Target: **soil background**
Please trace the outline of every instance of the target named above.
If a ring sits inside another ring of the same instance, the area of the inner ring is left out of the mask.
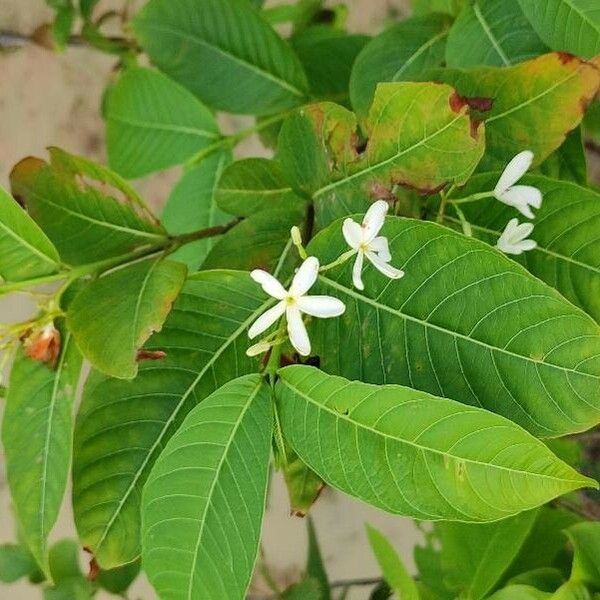
[[[0,185],[8,189],[8,176],[15,163],[29,155],[46,157],[45,147],[55,145],[92,159],[105,161],[104,126],[99,110],[103,89],[113,74],[115,63],[113,58],[83,47],[69,48],[59,55],[29,43],[19,50],[0,53]],[[364,527],[367,522],[379,528],[390,537],[408,565],[413,568],[412,549],[421,537],[411,520],[390,516],[327,488],[314,508],[313,515],[331,580],[379,576],[379,572],[367,544]],[[286,492],[278,474],[273,479],[263,531],[263,545],[267,564],[276,581],[283,586],[298,579],[303,569],[306,550],[305,521],[290,516]],[[29,35],[39,26],[50,21],[52,14],[42,0],[0,0],[0,31],[9,31]],[[350,30],[371,33],[380,32],[390,14],[407,14],[406,0],[348,0]],[[136,182],[136,186],[153,207],[159,209],[181,172],[178,168]],[[15,540],[14,523],[0,454],[0,544]],[[20,296],[0,300],[0,322],[10,322],[28,318],[32,308]],[[41,597],[40,589],[22,582],[8,586],[0,584],[0,600],[36,600]],[[75,536],[68,493],[59,521],[53,531],[51,540]],[[156,595],[146,581],[141,579],[131,588],[130,599],[154,600]],[[237,148],[238,156],[264,155],[265,151],[254,139]],[[252,121],[243,117],[228,117],[222,120],[223,129],[230,130],[246,126]],[[97,7],[98,13],[123,6],[122,0],[102,0]],[[348,600],[368,599],[370,588],[353,588]],[[264,595],[269,591],[258,576],[250,592]],[[115,596],[98,594],[99,600],[107,600]],[[86,555],[81,553],[82,568],[86,569]]]

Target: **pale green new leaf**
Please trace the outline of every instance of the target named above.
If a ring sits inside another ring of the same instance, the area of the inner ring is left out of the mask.
[[[575,554],[574,556],[571,577],[572,581],[585,583],[595,588],[600,588],[600,565],[598,558],[600,555],[600,522],[581,522],[568,528],[565,532],[574,549]]]
[[[579,474],[552,454],[543,443],[509,420],[493,413],[413,389],[395,385],[377,386],[333,376],[308,366],[292,366],[281,369],[277,392],[282,425],[286,438],[301,458],[327,482],[347,493],[386,511],[420,519],[476,522],[497,520],[539,505],[559,495],[596,482]]]
[[[426,16],[411,18],[394,25],[371,40],[361,51],[355,61],[350,78],[350,97],[353,109],[360,115],[366,115],[374,97],[377,84],[386,81],[391,82],[410,80],[412,76],[430,68],[440,66],[444,60],[444,50],[451,20],[446,16],[439,14],[431,14]]]
[[[145,346],[148,353],[165,352],[164,358],[142,361],[137,378],[129,381],[108,378],[94,371],[87,382],[75,427],[73,485],[73,500],[76,523],[82,544],[90,548],[102,568],[108,569],[134,560],[140,553],[140,502],[142,487],[159,453],[190,410],[219,387],[239,376],[258,370],[258,359],[248,359],[244,352],[250,344],[246,331],[253,321],[272,304],[247,273],[225,271],[199,272],[188,279],[161,331],[153,336]]]
[[[270,210],[279,208],[304,206],[305,202],[295,194],[285,176],[278,162],[262,158],[249,158],[232,163],[226,168],[218,182],[215,196],[218,207],[230,214],[246,217],[266,209]]]
[[[518,2],[507,2],[503,0],[479,0],[466,4],[450,30],[446,46],[446,62],[449,67],[465,67],[486,65],[495,66],[510,66],[544,53],[548,50],[520,9]]]
[[[187,270],[184,264],[164,259],[160,256],[146,259],[114,269],[89,283],[76,295],[69,307],[67,315],[67,326],[72,333],[80,350],[96,369],[114,377],[131,378],[137,374],[137,352],[154,331],[159,330],[184,282]]]
[[[228,112],[262,115],[285,110],[301,104],[305,101],[308,90],[307,80],[299,61],[290,48],[265,21],[258,11],[245,0],[180,0],[175,4],[170,0],[150,0],[135,17],[132,24],[137,40],[154,64],[171,77],[189,89],[210,106]]]
[[[134,178],[184,162],[203,148],[214,142],[220,135],[214,116],[193,94],[158,71],[145,68],[132,68],[125,71],[110,88],[106,106],[107,134],[107,149],[111,167],[125,177]]]
[[[589,59],[593,58],[600,53],[600,6],[596,0],[545,0],[541,2],[537,0],[518,0],[520,6],[533,27],[548,46],[555,50],[566,51],[581,57]]]
[[[584,310],[600,323],[600,193],[573,183],[532,175],[522,179],[520,183],[532,185],[541,190],[543,197],[542,207],[535,211],[534,230],[530,237],[537,242],[537,247],[533,250],[511,258],[522,264],[533,274],[558,290],[561,294]],[[522,219],[518,211],[494,199],[486,199],[479,202],[468,203],[461,206],[475,236],[491,244],[495,244],[511,217]],[[501,173],[476,175],[457,195],[461,197],[472,192],[492,189]],[[450,206],[445,220],[454,227],[459,227],[459,220]]]
[[[54,272],[58,269],[59,257],[55,247],[40,228],[14,200],[7,192],[0,188],[0,277],[7,281],[19,281],[44,275]]]
[[[489,597],[488,600],[546,600],[552,597],[551,593],[544,592],[528,585],[511,585],[498,591]]]
[[[381,233],[389,239],[392,265],[405,271],[403,279],[389,281],[366,260],[363,275],[365,291],[352,288],[352,261],[322,274],[314,292],[336,296],[346,303],[346,312],[338,319],[317,319],[310,325],[314,353],[320,355],[322,368],[327,372],[374,383],[399,383],[503,414],[538,436],[553,437],[587,429],[600,422],[600,327],[590,317],[563,298],[558,292],[532,276],[525,269],[486,244],[436,224],[390,216]],[[338,221],[312,241],[307,250],[326,265],[348,249]]]
[[[551,600],[592,600],[592,595],[583,582],[569,581],[563,585],[551,596]]]
[[[145,572],[162,600],[177,600],[184,598],[199,600],[243,600],[251,578],[258,549],[266,497],[272,430],[271,390],[257,373],[235,379],[217,390],[191,411],[165,447],[155,464],[144,487],[142,502],[142,559]]]
[[[377,560],[386,581],[391,588],[401,600],[420,600],[420,595],[415,582],[408,572],[401,559],[389,540],[379,531],[371,526],[367,525],[367,534],[370,546]]]
[[[49,575],[47,538],[56,521],[66,488],[71,458],[73,420],[72,411],[81,365],[81,357],[70,334],[61,327],[63,333],[61,351],[54,368],[44,363],[26,356],[20,349],[12,367],[2,427],[2,439],[5,453],[8,483],[14,508],[25,540],[42,570]]]
[[[160,244],[166,242],[166,232],[142,204],[138,196],[120,183],[118,176],[98,167],[94,168],[88,161],[70,156],[56,149],[50,149],[51,163],[35,158],[26,158],[16,165],[10,175],[13,194],[24,202],[30,214],[56,247],[63,262],[74,264],[85,264],[129,253],[152,244]]]
[[[221,209],[217,204],[217,186],[219,179],[231,160],[230,151],[211,154],[186,172],[173,189],[164,207],[162,215],[162,223],[171,234],[181,234],[188,233],[228,222],[232,217]],[[173,253],[171,257],[186,264],[190,270],[197,270],[215,243],[215,238],[205,238],[186,244]]]
[[[484,598],[495,588],[521,549],[535,522],[538,511],[527,511],[513,517],[493,523],[485,524],[439,523],[435,527],[442,544],[441,558],[445,585],[458,596],[476,600]]]

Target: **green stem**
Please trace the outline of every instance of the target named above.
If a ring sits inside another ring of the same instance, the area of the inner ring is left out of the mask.
[[[337,259],[332,262],[320,267],[319,272],[324,272],[336,267],[346,262],[346,261],[357,253],[357,250],[351,249],[340,255]]]
[[[466,218],[463,212],[457,205],[452,205],[461,223],[461,225],[464,235],[468,237],[472,237],[472,232],[471,225]]]
[[[446,206],[448,201],[448,195],[442,191],[440,193],[441,199],[440,206],[438,212],[437,219],[436,217],[436,222],[442,224],[444,219],[445,211]]]
[[[473,202],[495,196],[493,191],[484,192],[476,193],[466,197],[457,199],[450,199],[447,201],[453,204],[461,204]]]
[[[264,372],[272,386],[275,380],[277,371],[280,366],[280,362],[283,346],[283,344],[277,344],[272,346],[270,355]],[[285,329],[286,321],[284,317],[282,317],[277,328],[276,333],[277,338],[285,334]]]

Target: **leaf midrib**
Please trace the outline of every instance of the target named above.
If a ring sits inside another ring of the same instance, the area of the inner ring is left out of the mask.
[[[393,441],[400,444],[404,444],[413,447],[422,452],[427,452],[462,462],[481,466],[492,469],[496,469],[509,472],[553,481],[577,484],[579,486],[583,485],[586,480],[560,478],[549,475],[517,469],[510,468],[500,465],[478,461],[470,458],[464,458],[456,455],[419,444],[411,441],[396,437],[371,427],[365,424],[350,418],[350,415],[346,415],[333,410],[321,403],[317,400],[312,398],[282,377],[281,380],[287,387],[310,403],[314,405],[319,409],[327,412],[336,418],[345,421],[358,428],[361,428],[371,433]],[[532,437],[532,443],[538,442],[542,447],[545,445]],[[517,424],[511,423],[517,428]],[[392,387],[388,385],[383,387]]]
[[[404,63],[394,74],[392,77],[392,81],[394,82],[398,81],[398,79],[415,60],[421,55],[429,48],[433,46],[434,44],[448,35],[448,30],[444,30],[431,38],[423,44],[414,52],[411,55]]]
[[[493,352],[499,352],[518,359],[538,365],[542,365],[559,370],[565,373],[573,373],[579,376],[588,377],[595,380],[600,378],[592,374],[565,367],[549,362],[535,360],[531,358],[487,343],[460,333],[404,313],[399,310],[357,293],[353,290],[330,279],[322,275],[318,275],[320,280],[341,292],[346,294],[359,301],[361,301],[378,309],[406,320],[419,324],[420,326],[430,328],[450,336],[462,339],[466,341],[483,347]]]
[[[4,222],[0,221],[0,227],[11,237],[19,244],[30,250],[34,254],[43,260],[47,262],[55,267],[58,267],[58,262],[53,259],[48,255],[38,248],[32,245],[10,228],[6,226]]]
[[[184,32],[180,30],[176,30],[166,26],[160,25],[148,20],[144,21],[145,27],[159,32],[168,33],[174,36],[208,48],[236,63],[242,65],[246,68],[264,79],[271,81],[282,88],[301,98],[305,98],[306,94],[290,83],[284,80],[248,61],[240,57],[235,55],[221,47],[208,42],[201,38]]]
[[[155,442],[149,449],[143,462],[140,466],[127,489],[124,493],[116,508],[104,529],[100,539],[95,543],[96,553],[97,553],[115,522],[125,503],[131,494],[154,453],[161,442],[166,432],[175,420],[185,402],[196,386],[221,355],[255,319],[260,314],[266,309],[273,299],[269,298],[262,303],[254,312],[241,323],[240,327],[234,331],[232,335],[225,339],[219,349],[214,353],[182,395],[181,399],[167,420],[159,433]]]
[[[189,126],[170,124],[165,124],[134,119],[120,115],[111,114],[107,119],[120,123],[134,127],[145,129],[153,129],[159,131],[163,131],[188,134],[207,139],[219,139],[220,135],[217,133],[204,130]]]
[[[506,66],[512,65],[510,61],[504,52],[499,42],[494,35],[492,31],[490,26],[481,12],[478,1],[473,4],[473,10],[476,17],[482,28],[492,44],[497,53]]]
[[[208,510],[211,505],[211,499],[217,483],[219,474],[226,461],[227,455],[237,432],[246,414],[260,390],[263,382],[259,379],[255,388],[250,395],[233,428],[226,444],[218,464],[214,471],[214,477],[207,495],[206,502],[200,522],[201,523],[196,544],[194,549],[191,572],[187,596],[188,600],[193,600],[193,593],[197,561],[204,530],[206,523]]]

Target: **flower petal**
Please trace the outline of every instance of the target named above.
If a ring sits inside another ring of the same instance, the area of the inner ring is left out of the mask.
[[[298,299],[297,305],[301,312],[305,313],[312,316],[323,318],[337,317],[344,313],[346,307],[342,301],[332,296],[318,295],[306,296]]]
[[[524,239],[518,243],[518,247],[523,251],[528,251],[533,249],[537,247],[537,245],[536,241],[529,239]]]
[[[512,197],[518,197],[522,203],[523,202],[537,209],[541,208],[542,200],[542,194],[540,190],[533,186],[523,185],[514,185],[505,193]]]
[[[516,227],[514,234],[517,239],[522,240],[526,239],[532,233],[534,228],[534,223],[524,222]]]
[[[276,305],[269,309],[256,319],[256,320],[251,326],[248,332],[248,337],[251,339],[262,333],[280,318],[284,313],[287,305],[283,302],[276,303]]]
[[[388,262],[392,259],[390,252],[387,238],[383,236],[380,236],[373,239],[369,244],[369,249],[377,253],[382,260]]]
[[[344,220],[342,227],[342,232],[345,239],[348,244],[351,248],[357,249],[360,245],[362,241],[363,229],[360,225],[350,218]]]
[[[311,346],[307,331],[302,319],[302,316],[299,309],[295,306],[288,306],[286,313],[288,333],[291,344],[297,350],[300,355],[305,356],[310,355]]]
[[[495,194],[499,195],[503,193],[521,178],[527,171],[531,165],[534,157],[533,153],[529,150],[525,150],[516,155],[507,165],[500,177],[495,188]]]
[[[361,251],[359,251],[356,257],[353,267],[352,275],[353,279],[353,285],[359,290],[364,290],[364,286],[361,275],[363,266],[363,261],[364,253]]]
[[[383,200],[376,200],[369,208],[364,217],[363,222],[364,235],[363,238],[367,243],[373,240],[377,235],[383,226],[389,206],[387,202]]]
[[[277,299],[281,300],[287,295],[286,291],[278,280],[266,271],[256,269],[251,272],[250,275],[253,280],[260,284],[263,290],[269,295]]]
[[[297,298],[305,294],[315,283],[318,275],[319,265],[319,260],[315,257],[311,256],[306,259],[299,268],[294,277],[289,290],[290,295]]]
[[[499,196],[497,196],[498,200],[506,204],[515,208],[522,214],[528,218],[532,219],[536,217],[527,203],[527,198],[522,195],[520,188],[528,186],[514,186]]]
[[[367,252],[366,255],[372,264],[383,274],[388,277],[392,279],[398,279],[404,276],[404,271],[401,270],[394,267],[387,262],[383,261],[379,256],[372,252]]]

